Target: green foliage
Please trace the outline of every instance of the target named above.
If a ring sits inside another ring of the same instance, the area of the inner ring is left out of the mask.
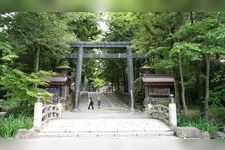
[[[11,22],[5,22],[6,26],[11,26],[4,30],[9,34],[9,40],[14,49],[15,54],[19,57],[14,65],[22,70],[26,72],[30,72],[34,71],[34,63],[36,59],[36,52],[39,48],[40,52],[40,68],[44,70],[48,69],[53,70],[56,66],[61,65],[62,62],[65,61],[65,54],[69,52],[69,47],[68,43],[75,39],[74,38],[73,34],[69,33],[66,19],[59,16],[61,15],[56,13],[34,12],[19,12],[14,14],[10,21]],[[52,65],[47,65],[50,63]]]
[[[214,67],[212,69],[211,82],[211,86],[210,93],[209,102],[213,105],[221,107],[224,107],[225,99],[225,84],[224,86],[225,78],[224,74],[225,68],[225,67],[224,63],[212,62],[212,64]]]
[[[134,48],[141,52],[147,53],[147,58],[145,64],[151,67],[157,73],[172,73],[176,78],[176,80],[181,81],[178,70],[182,70],[184,79],[184,84],[186,89],[185,93],[192,96],[187,97],[187,101],[188,101],[194,104],[204,105],[207,99],[206,96],[208,92],[208,86],[206,87],[205,79],[210,76],[210,78],[215,79],[215,72],[220,72],[219,69],[215,70],[213,65],[218,65],[220,60],[224,58],[224,39],[225,35],[224,32],[225,28],[224,23],[224,13],[212,13],[186,12],[182,13],[174,12],[169,13],[161,12],[159,13],[140,13],[141,22],[139,30],[136,35],[134,40]],[[224,105],[224,100],[223,95],[224,91],[221,87],[225,82],[220,78],[218,83],[210,83],[210,103]],[[213,61],[214,63],[211,68],[210,74],[206,73],[206,56],[210,63]],[[219,73],[219,76],[223,76],[223,73]],[[202,107],[200,106],[202,111]]]
[[[201,44],[190,43],[182,42],[180,43],[174,43],[174,44],[171,50],[170,51],[170,55],[171,57],[175,54],[181,53],[191,60],[192,61],[196,61],[201,59],[201,55],[199,53],[201,52],[200,45]]]
[[[95,87],[95,88],[99,88],[105,85],[105,81],[102,79],[96,77],[95,79],[94,77],[94,83],[93,83]]]
[[[219,124],[220,124],[224,125],[225,123],[225,114],[224,116],[225,109],[222,105],[222,108],[220,103],[218,107],[218,105],[211,105],[209,108],[209,117],[213,120]]]
[[[175,62],[170,59],[165,59],[163,60],[159,59],[155,59],[155,63],[151,66],[151,68],[159,70],[162,70],[167,69],[165,70],[173,69],[176,64],[175,63]]]
[[[161,12],[159,13],[141,13],[140,17],[141,19],[141,25],[138,32],[137,33],[134,40],[134,48],[141,52],[147,53],[149,59],[147,59],[146,65],[150,66],[159,72],[162,72],[167,73],[165,72],[171,73],[171,69],[173,69],[175,64],[177,64],[178,63],[169,57],[171,48],[172,47],[174,42],[175,42],[172,37],[174,37],[172,35],[177,31],[182,24],[184,20],[184,17],[182,13],[173,12],[169,13]]]
[[[82,41],[88,41],[99,40],[98,38],[102,31],[98,28],[98,23],[100,20],[99,14],[95,13],[85,12],[75,12],[77,13],[71,12],[73,13],[63,13],[63,17],[64,15],[67,19],[68,30],[75,36],[76,36],[77,40]],[[97,87],[100,86],[99,82],[98,78],[99,79],[100,70],[98,70],[99,66],[98,65],[98,60],[92,59],[85,59],[84,61],[83,59],[82,75],[83,73],[84,80],[81,82],[87,82],[85,79],[90,80],[88,81],[97,79],[96,81],[96,85]],[[85,53],[93,53],[96,51],[88,49],[90,50],[86,51],[84,50]],[[72,65],[70,66],[75,66],[74,63],[73,59],[70,63]]]
[[[1,54],[0,52],[0,57],[2,61],[7,61],[12,60],[10,58],[12,57],[12,53],[11,55],[12,51],[12,46],[7,43],[3,42],[0,41],[0,50]]]
[[[225,85],[220,85],[222,86],[218,86],[214,88],[214,89],[210,91],[210,95],[209,102],[214,105],[218,106],[222,106],[223,105],[221,104],[225,102]]]
[[[49,93],[42,89],[38,88],[35,87],[38,86],[43,86],[47,84],[44,80],[48,77],[53,74],[52,72],[42,71],[30,74],[27,74],[17,69],[13,69],[11,66],[12,63],[14,63],[16,56],[13,51],[14,50],[7,40],[5,42],[3,39],[2,43],[0,40],[0,49],[1,51],[0,56],[0,60],[2,60],[2,62],[0,65],[0,80],[1,90],[7,91],[5,96],[6,100],[5,102],[6,104],[15,106],[18,105],[24,105],[33,104],[36,98],[37,93],[40,92],[42,93],[44,97],[44,101],[47,101],[50,95]]]
[[[110,12],[108,13],[107,14],[108,18],[107,23],[108,27],[108,31],[105,34],[104,41],[131,41],[135,35],[135,34],[139,27],[140,21],[139,16],[138,18],[138,13],[128,12]],[[102,76],[106,82],[111,82],[118,90],[122,83],[126,88],[126,86],[127,84],[127,61],[124,59],[107,59],[103,61],[102,62],[102,69],[103,71]],[[122,53],[126,52],[126,48],[122,49],[115,48],[113,49],[106,49],[105,53],[106,52],[111,53]],[[125,91],[127,90],[124,87]]]
[[[0,32],[0,65],[8,64],[17,57],[13,51],[13,47],[10,44],[7,39],[8,35],[8,34],[4,32]]]
[[[220,130],[221,128],[222,127],[214,122],[210,121],[208,121],[208,120],[204,118],[199,115],[192,117],[186,117],[182,115],[181,115],[179,116],[178,117],[178,126],[193,127],[195,127],[203,131],[208,131],[206,132],[214,133]]]
[[[34,111],[34,106],[32,105],[30,106],[21,106],[13,107],[7,110],[6,114],[3,116],[6,118],[10,117],[8,116],[13,116],[15,118],[19,118],[20,116],[29,117],[33,117]]]
[[[140,104],[142,104],[144,97],[144,91],[143,87],[142,78],[140,77],[136,79],[134,83],[135,87],[135,97],[136,101]]]
[[[98,14],[94,13],[86,12],[79,12],[75,13],[65,13],[64,15],[68,16],[67,17],[68,23],[68,27],[69,31],[73,33],[80,41],[89,41],[96,40],[98,36],[101,32],[101,30],[99,29],[97,24],[100,19],[99,18]]]
[[[0,118],[0,137],[5,138],[10,138],[16,135],[17,131],[22,128],[29,129],[32,127],[33,118],[32,117],[22,116],[24,115],[19,115],[16,117],[12,115],[6,117]]]
[[[208,39],[213,40],[218,40],[225,39],[225,25],[223,24],[219,26],[219,27],[209,31],[206,35]]]
[[[33,126],[33,118],[34,108],[31,104],[31,106],[19,106],[8,109],[6,115],[5,113],[4,117],[0,118],[0,137],[5,138],[10,138],[16,135],[17,131],[22,128],[29,129]]]
[[[32,104],[35,102],[37,93],[39,92],[42,93],[43,97],[43,101],[48,101],[48,99],[51,95],[46,91],[42,89],[38,88],[37,88],[33,85],[42,86],[48,84],[42,79],[46,78],[52,74],[51,72],[42,71],[36,72],[38,73],[26,74],[20,70],[9,68],[5,66],[4,68],[3,66],[3,74],[0,78],[0,85],[4,86],[3,87],[3,90],[7,91],[7,94],[5,95],[6,99],[6,103],[13,105],[23,105]]]
[[[107,13],[109,17],[108,25],[109,27],[109,33],[106,34],[106,40],[115,41],[130,41],[134,37],[135,33],[138,29],[139,27],[140,21],[136,13],[130,12],[109,12],[111,13]]]

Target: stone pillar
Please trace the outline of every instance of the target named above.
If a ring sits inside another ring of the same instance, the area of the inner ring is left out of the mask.
[[[153,105],[154,104],[147,104],[147,110],[148,112],[152,109]]]
[[[134,111],[135,105],[134,90],[134,76],[133,67],[133,63],[132,52],[130,47],[127,47],[127,53],[128,57],[127,57],[128,73],[128,90],[130,97],[131,101],[130,102],[130,110],[133,111]]]
[[[82,70],[83,54],[83,46],[80,46],[78,52],[77,64],[76,75],[76,82],[74,87],[75,87],[74,92],[75,96],[74,94],[74,111],[79,111],[79,107],[80,91],[81,80]]]
[[[42,125],[42,113],[43,103],[41,101],[41,93],[38,93],[37,96],[37,101],[34,106],[34,113],[33,128],[36,129],[40,129]]]
[[[61,116],[62,113],[62,105],[63,104],[59,103],[58,102],[57,107],[59,111],[59,117],[58,115],[59,119],[61,119],[62,114]]]
[[[176,125],[177,127],[177,119],[176,104],[174,103],[174,99],[173,94],[170,94],[170,98],[169,109],[169,121],[170,125],[175,127]]]
[[[146,85],[145,88],[145,98],[149,98],[149,89]]]

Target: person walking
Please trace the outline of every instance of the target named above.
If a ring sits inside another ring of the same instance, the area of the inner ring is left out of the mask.
[[[100,109],[101,101],[99,98],[97,102],[98,102],[98,109]]]
[[[90,97],[88,109],[90,109],[91,106],[93,110],[94,109],[94,105],[93,107],[94,102],[92,98],[93,97]]]

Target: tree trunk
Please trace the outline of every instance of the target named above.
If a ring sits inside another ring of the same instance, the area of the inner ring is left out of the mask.
[[[197,61],[197,63],[196,61],[194,65],[195,67],[196,81],[196,85],[197,103],[199,107],[201,115],[205,114],[204,113],[204,105],[202,101],[203,91],[201,75],[201,61]]]
[[[115,91],[114,90],[114,81],[112,81],[112,90],[111,88],[112,91],[111,92]]]
[[[39,68],[40,52],[40,48],[38,46],[36,50],[35,49],[35,54],[34,67],[34,72],[38,72]]]
[[[187,109],[185,97],[185,89],[183,75],[182,63],[181,59],[181,55],[179,52],[179,67],[181,82],[181,87],[182,93],[181,91],[182,100],[182,104],[184,112],[184,115],[187,116]]]
[[[209,83],[210,69],[210,57],[207,53],[205,58],[206,60],[206,81],[205,85],[206,83],[205,94],[205,104],[204,117],[208,119],[208,112],[209,106],[208,107],[209,94]]]
[[[175,79],[174,87],[175,91],[175,100],[177,107],[178,110],[182,109],[181,108],[180,103],[180,99],[179,88],[179,84],[176,78]]]
[[[116,80],[117,84],[117,88],[116,88],[119,92],[120,90],[120,82],[119,78],[116,79],[117,81]]]
[[[193,12],[189,12],[191,24],[195,23],[194,22]]]

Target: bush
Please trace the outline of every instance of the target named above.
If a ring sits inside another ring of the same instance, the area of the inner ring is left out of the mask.
[[[215,121],[220,124],[225,124],[225,114],[224,116],[225,108],[224,107],[220,107],[213,105],[214,106],[210,106],[209,111],[209,117]]]
[[[33,117],[34,109],[34,107],[32,106],[16,106],[18,107],[14,107],[10,109],[9,109],[5,115],[5,117],[14,116],[14,118],[16,118],[20,116],[31,117]]]
[[[184,126],[195,127],[203,131],[206,131],[210,133],[214,133],[220,130],[221,128],[222,127],[214,122],[210,121],[208,121],[208,120],[204,118],[199,115],[192,117],[186,117],[182,115],[180,116],[178,116],[178,126]]]
[[[7,113],[3,116],[5,117],[0,118],[0,137],[5,138],[9,138],[15,136],[18,130],[23,128],[28,129],[32,127],[33,119],[33,115],[34,109],[33,111],[33,106],[19,106],[17,107],[11,108],[7,110]]]
[[[142,78],[140,77],[136,79],[134,83],[135,85],[135,92],[134,90],[135,94],[136,103],[140,103],[138,104],[143,105],[144,96],[143,87]]]
[[[24,116],[20,115],[16,116],[16,117],[12,115],[6,117],[0,118],[0,137],[5,138],[9,138],[15,136],[19,129],[23,128],[28,129],[32,127],[33,118],[31,117]]]

